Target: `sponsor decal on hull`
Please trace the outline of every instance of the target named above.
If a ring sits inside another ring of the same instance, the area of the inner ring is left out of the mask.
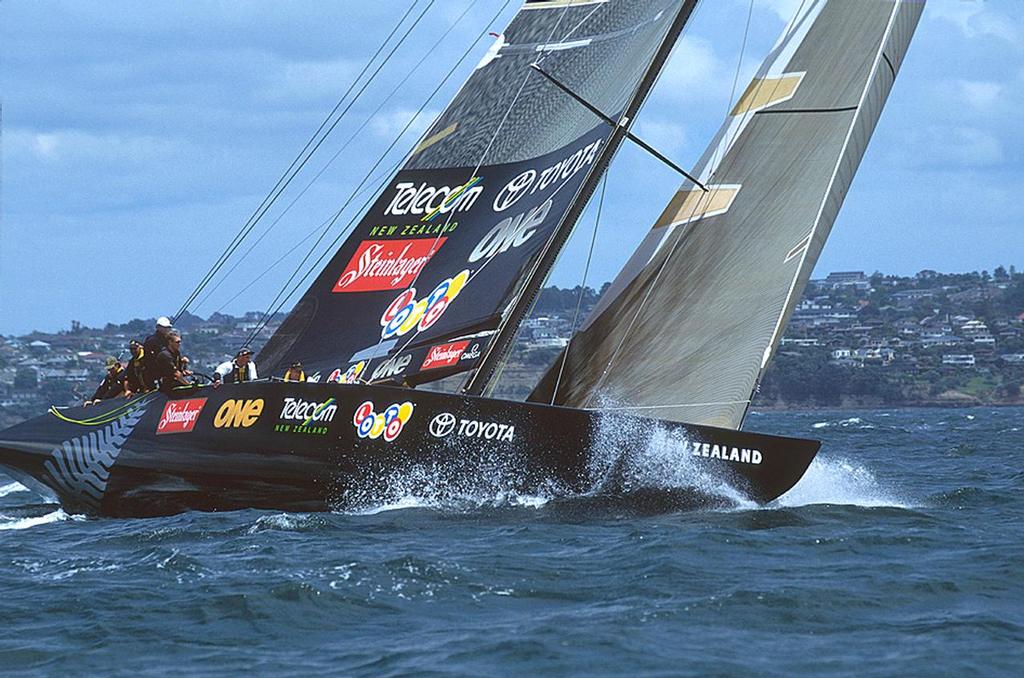
[[[274,428],[274,432],[308,435],[326,435],[329,431],[327,424],[333,421],[337,408],[335,397],[322,402],[309,401],[302,398],[288,397],[284,401],[278,422]]]
[[[467,340],[443,344],[432,346],[429,350],[421,366],[420,370],[429,370],[450,367],[459,363],[460,359],[470,342]]]
[[[515,435],[515,425],[462,418],[458,418],[450,412],[444,412],[435,416],[428,425],[428,430],[436,438],[446,438],[452,435],[462,437],[505,442],[512,442]]]
[[[167,401],[156,429],[156,435],[184,433],[190,433],[194,428],[201,412],[207,402],[206,398]]]
[[[376,412],[373,401],[365,401],[354,411],[353,422],[359,438],[377,439],[383,437],[385,441],[390,442],[398,438],[407,422],[411,419],[415,405],[408,401],[401,403],[391,404],[381,412]]]
[[[688,451],[694,456],[755,465],[761,464],[763,457],[761,451],[754,449],[742,448],[726,445],[688,441],[684,441],[683,450]]]
[[[213,424],[215,428],[249,428],[257,422],[264,409],[264,399],[244,400],[229,399],[222,404],[215,415]]]
[[[445,244],[445,237],[405,240],[368,240],[361,242],[333,288],[332,293],[346,293],[391,290],[401,289],[409,285],[440,248]]]
[[[440,282],[427,297],[417,300],[415,287],[411,287],[403,292],[390,304],[381,317],[380,323],[383,328],[381,333],[382,339],[403,336],[415,328],[422,332],[434,325],[444,313],[449,305],[461,291],[469,279],[470,273],[467,269]]]

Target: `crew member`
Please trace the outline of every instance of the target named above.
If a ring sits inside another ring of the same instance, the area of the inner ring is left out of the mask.
[[[256,380],[258,378],[256,364],[251,359],[253,352],[248,348],[243,348],[237,352],[233,360],[224,362],[217,367],[213,376],[214,384],[227,383],[242,383]]]
[[[157,356],[155,361],[156,367],[155,377],[158,381],[160,390],[168,393],[180,386],[189,386],[190,384],[186,377],[188,373],[181,351],[181,334],[175,330],[171,330],[167,335],[167,345]]]
[[[292,363],[290,367],[286,371],[283,378],[285,382],[306,382],[306,377],[302,368],[301,362],[297,361]]]
[[[151,389],[157,387],[156,376],[158,369],[156,363],[157,358],[163,350],[168,344],[168,338],[173,329],[170,319],[166,317],[161,317],[157,319],[154,333],[146,338],[143,345],[145,366],[147,375],[151,380]]]
[[[124,389],[123,381],[124,379],[124,373],[121,363],[113,357],[109,357],[106,362],[107,372],[104,379],[90,399],[85,402],[85,406],[98,403],[103,400],[110,399],[116,397],[122,393]]]
[[[152,381],[146,367],[146,356],[143,344],[136,340],[131,340],[129,347],[131,356],[125,369],[124,384],[125,397],[129,397],[137,393],[143,393],[152,390]]]

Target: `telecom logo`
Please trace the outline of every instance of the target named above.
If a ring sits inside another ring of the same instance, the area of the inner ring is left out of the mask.
[[[274,428],[274,432],[313,435],[326,435],[329,431],[328,423],[332,422],[337,410],[336,399],[332,397],[322,402],[310,401],[300,398],[286,397],[278,421]]]
[[[382,435],[385,441],[390,442],[398,438],[406,424],[413,414],[414,404],[408,401],[398,404],[391,404],[382,412],[376,412],[373,401],[364,401],[355,411],[353,418],[353,423],[356,428],[359,438],[379,439]]]
[[[189,433],[194,429],[199,416],[207,401],[207,398],[171,401],[167,402],[157,426],[156,435],[184,433]]]
[[[469,279],[470,274],[469,270],[463,270],[455,276],[444,280],[424,299],[416,300],[416,288],[411,287],[400,294],[388,307],[379,321],[383,328],[381,334],[383,340],[396,336],[403,336],[415,328],[420,332],[427,330],[437,322],[450,304],[459,294]]]
[[[400,289],[409,285],[448,239],[444,237],[405,240],[370,240],[361,242],[351,259],[332,289],[332,293],[345,293],[390,290]]]
[[[471,209],[484,188],[480,183],[481,177],[473,177],[469,182],[454,187],[446,186],[435,188],[424,182],[419,185],[413,182],[401,182],[396,185],[396,195],[384,210],[385,215],[403,216],[410,214],[418,216],[428,215],[431,219],[438,214],[447,214],[454,211],[465,212]]]

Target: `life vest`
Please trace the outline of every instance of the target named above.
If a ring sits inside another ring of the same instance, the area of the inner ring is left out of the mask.
[[[294,372],[290,367],[285,373],[284,378],[284,382],[306,382],[306,377],[303,370],[299,370],[297,376],[293,376]]]

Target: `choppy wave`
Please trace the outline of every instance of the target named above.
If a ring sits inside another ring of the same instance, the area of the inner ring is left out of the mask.
[[[818,429],[836,427],[845,428],[872,429],[877,428],[873,424],[866,422],[860,417],[852,417],[833,421],[823,421],[812,423],[811,428]]]
[[[0,530],[22,530],[52,523],[70,520],[85,520],[84,516],[74,515],[70,515],[59,509],[50,513],[40,516],[27,517],[17,518],[4,515],[0,515]]]
[[[851,505],[869,507],[913,508],[914,503],[894,489],[884,486],[867,466],[842,458],[832,458],[820,453],[794,488],[774,502],[771,506],[794,507],[816,504]]]
[[[0,487],[0,497],[4,497],[11,494],[28,491],[28,488],[17,482],[13,482]]]

